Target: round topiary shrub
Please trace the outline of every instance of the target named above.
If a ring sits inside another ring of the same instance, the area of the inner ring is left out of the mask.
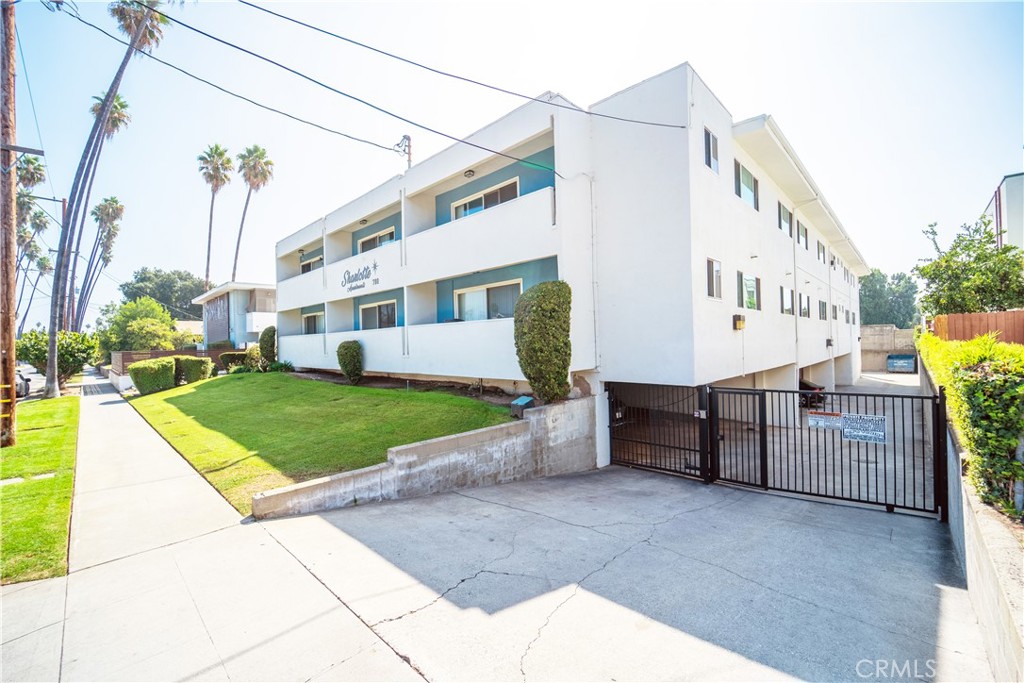
[[[550,281],[537,284],[522,294],[516,304],[514,314],[514,334],[516,350],[520,367],[537,397],[544,401],[553,401],[565,398],[570,390],[568,378],[571,355],[570,326],[571,288],[563,281]]]
[[[362,347],[359,341],[351,340],[340,343],[337,349],[337,355],[339,366],[342,371],[348,379],[353,385],[358,383],[361,379],[363,374],[363,368]]]
[[[259,336],[259,345],[261,356],[266,363],[273,363],[277,361],[276,337],[276,326],[267,326]]]

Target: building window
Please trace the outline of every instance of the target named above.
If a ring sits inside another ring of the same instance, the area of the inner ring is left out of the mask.
[[[856,314],[857,313],[853,312],[851,314],[851,321],[852,325],[856,325],[857,324],[856,319]]]
[[[454,291],[456,317],[461,320],[467,321],[508,318],[513,318],[515,305],[522,291],[522,280],[500,283]]]
[[[821,241],[817,241],[817,259],[822,263],[827,265],[827,261],[826,250],[825,245]]]
[[[778,205],[778,217],[779,229],[791,237],[793,236],[792,221],[792,213],[780,203]]]
[[[302,315],[303,330],[303,334],[321,334],[325,332],[325,316],[323,312],[318,313]]]
[[[738,271],[737,274],[737,306],[741,308],[745,308],[753,310],[761,310],[761,282],[760,278],[744,274]]]
[[[832,305],[832,318],[833,320],[837,320],[838,316],[837,317],[838,309],[837,305]]]
[[[797,223],[797,244],[803,246],[805,250],[809,250],[809,237],[807,228],[799,220]]]
[[[484,191],[452,204],[452,219],[458,219],[493,207],[505,202],[515,199],[519,196],[519,188],[518,177],[511,181]]]
[[[717,137],[710,132],[706,127],[704,130],[704,144],[705,164],[717,174],[719,171],[718,141]]]
[[[783,314],[794,315],[794,291],[791,289],[780,285],[780,293],[781,311]]]
[[[360,306],[360,329],[365,330],[397,327],[397,302],[393,300],[391,301],[383,302]]]
[[[323,257],[321,256],[299,264],[300,265],[300,274],[304,274],[323,267]]]
[[[827,320],[827,302],[819,300],[819,320]]]
[[[735,194],[756,210],[759,210],[758,191],[758,180],[743,166],[738,161],[734,161],[735,181]]]
[[[799,297],[799,317],[810,318],[811,312],[811,307],[810,305],[811,297],[800,292]]]
[[[720,262],[712,259],[707,259],[707,296],[721,300],[722,296],[722,271]]]
[[[850,322],[850,311],[846,309],[845,314],[845,321],[848,325]]]
[[[359,253],[363,253],[387,244],[395,240],[395,228],[391,227],[386,230],[366,238],[360,240],[358,244],[358,249]]]

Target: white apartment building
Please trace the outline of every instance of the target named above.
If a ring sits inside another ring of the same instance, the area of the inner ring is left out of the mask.
[[[1024,172],[1005,176],[997,187],[985,210],[984,214],[992,221],[991,227],[996,231],[998,245],[1010,244],[1024,249]]]
[[[830,388],[853,382],[860,372],[857,276],[869,272],[863,258],[771,116],[737,122],[686,63],[596,103],[587,114],[552,92],[518,108],[469,137],[467,141],[501,154],[458,143],[281,240],[276,247],[279,356],[300,368],[337,369],[336,347],[351,338],[362,342],[367,373],[494,384],[511,391],[528,391],[514,349],[512,310],[519,294],[538,282],[560,278],[572,286],[572,381],[579,392],[601,394],[605,382],[796,389],[800,376]],[[609,117],[665,124],[646,125]]]

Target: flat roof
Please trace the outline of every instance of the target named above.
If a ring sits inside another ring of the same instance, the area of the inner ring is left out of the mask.
[[[208,301],[231,291],[264,289],[276,291],[276,285],[272,284],[245,282],[237,282],[231,281],[220,285],[191,300],[193,304],[203,304]]]

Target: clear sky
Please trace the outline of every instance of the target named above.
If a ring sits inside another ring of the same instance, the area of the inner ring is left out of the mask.
[[[1002,176],[1024,170],[1024,3],[974,3],[572,2],[518,0],[514,2],[277,2],[275,10],[439,68],[533,95],[552,90],[582,106],[688,60],[738,121],[766,112],[776,119],[870,265],[888,272],[906,271],[932,250],[920,231],[934,221],[946,243],[961,224],[978,218]],[[210,193],[197,170],[196,155],[217,142],[235,155],[250,144],[262,144],[276,164],[275,179],[251,201],[237,279],[273,283],[275,242],[404,170],[404,160],[396,154],[338,138],[230,98],[145,58],[135,58],[119,91],[129,101],[132,123],[105,146],[91,204],[113,194],[127,207],[112,261],[93,298],[93,311],[120,296],[116,285],[142,266],[204,273]],[[233,1],[174,4],[165,11],[197,27],[285,63],[340,89],[450,134],[465,136],[522,103],[515,98],[437,76],[293,25]],[[17,22],[25,59],[18,72],[18,138],[20,145],[44,147],[52,184],[37,191],[66,197],[91,124],[90,99],[107,88],[125,48],[68,16],[47,11],[37,0],[17,4]],[[174,25],[154,54],[220,85],[296,115],[390,146],[407,133],[413,137],[415,162],[449,145],[449,141],[404,124]],[[216,199],[211,280],[228,280],[246,187],[238,177]],[[104,3],[78,1],[82,18],[117,33]],[[48,298],[37,298],[28,326],[48,317]],[[26,86],[32,85],[39,125],[34,122]],[[58,230],[54,226],[43,239],[55,246]]]

